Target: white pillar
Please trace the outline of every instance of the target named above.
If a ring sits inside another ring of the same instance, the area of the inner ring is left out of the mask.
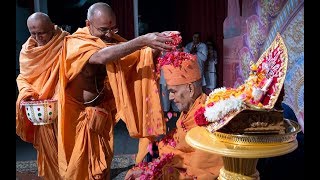
[[[137,37],[139,36],[139,29],[138,14],[138,0],[133,0],[133,9],[134,25],[134,36]]]
[[[34,0],[34,11],[37,12],[42,12],[48,14],[47,4],[47,0]]]

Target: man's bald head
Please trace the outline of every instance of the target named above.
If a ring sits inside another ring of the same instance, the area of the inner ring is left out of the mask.
[[[93,18],[100,17],[101,15],[105,15],[110,17],[115,16],[115,15],[112,9],[107,3],[99,2],[100,3],[96,3],[90,6],[87,13],[87,18],[89,21],[93,21],[95,19]]]
[[[41,12],[38,12],[34,13],[28,17],[27,21],[27,25],[35,21],[40,21],[45,24],[51,25],[52,23],[51,19],[50,18],[47,14]]]
[[[86,26],[89,28],[90,34],[101,39],[105,42],[112,42],[113,40],[112,35],[113,37],[113,32],[117,31],[116,17],[112,9],[109,5],[105,3],[100,2],[94,4],[89,7],[87,14]]]
[[[54,25],[52,22],[50,18],[47,14],[40,12],[36,12],[29,16],[27,20],[27,25],[32,38],[33,38],[37,41],[38,45],[38,46],[42,46],[48,43],[52,38],[54,34]]]

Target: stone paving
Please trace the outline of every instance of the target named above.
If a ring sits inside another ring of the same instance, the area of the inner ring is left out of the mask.
[[[115,155],[112,162],[111,167],[111,179],[114,180],[123,180],[127,172],[134,164],[134,155],[129,154],[125,154],[123,155]],[[16,180],[39,180],[42,178],[37,177],[37,169],[36,162],[37,161],[34,160],[30,161],[17,161],[16,164]]]

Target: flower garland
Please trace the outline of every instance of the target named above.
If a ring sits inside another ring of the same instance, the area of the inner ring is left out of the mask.
[[[162,171],[162,168],[167,164],[171,162],[174,156],[174,154],[173,153],[170,153],[166,154],[162,154],[160,158],[158,158],[153,161],[148,163],[146,162],[142,162],[133,167],[133,170],[141,170],[142,172],[142,173],[139,179],[142,180],[158,179],[161,175]]]
[[[251,68],[251,72],[249,78],[242,85],[237,88],[227,88],[225,87],[217,88],[209,94],[203,107],[199,108],[194,115],[194,119],[197,125],[204,126],[213,123],[218,124],[231,114],[233,112],[238,112],[248,104],[255,105],[259,107],[263,107],[261,101],[272,80],[267,78],[265,74],[265,71],[258,69],[256,65],[252,63]]]
[[[213,122],[217,122],[221,120],[232,112],[240,110],[244,105],[243,101],[246,97],[241,91],[241,90],[230,88],[221,87],[223,88],[218,88],[211,92],[207,98],[204,106],[200,108],[195,112],[194,119],[197,125],[200,126],[208,125],[208,124]]]
[[[200,107],[195,113],[194,118],[195,121],[198,126],[203,126],[209,124],[208,120],[207,122],[205,115],[204,117],[205,108],[204,107]]]
[[[240,99],[233,96],[231,96],[231,97],[225,100],[222,100],[218,102],[212,106],[206,106],[205,109],[204,116],[205,116],[207,121],[210,122],[214,122],[224,118],[230,112],[236,111],[240,111],[242,106],[243,106],[243,101]]]

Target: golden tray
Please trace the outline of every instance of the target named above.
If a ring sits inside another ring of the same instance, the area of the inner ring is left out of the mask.
[[[296,138],[297,132],[298,134],[301,130],[301,126],[296,122],[292,120],[286,119],[284,119],[284,122],[288,125],[285,134],[258,134],[246,135],[230,134],[219,132],[210,133],[210,137],[222,142],[224,142],[232,144],[243,145],[266,145],[270,144],[271,145],[289,142],[294,141]]]

